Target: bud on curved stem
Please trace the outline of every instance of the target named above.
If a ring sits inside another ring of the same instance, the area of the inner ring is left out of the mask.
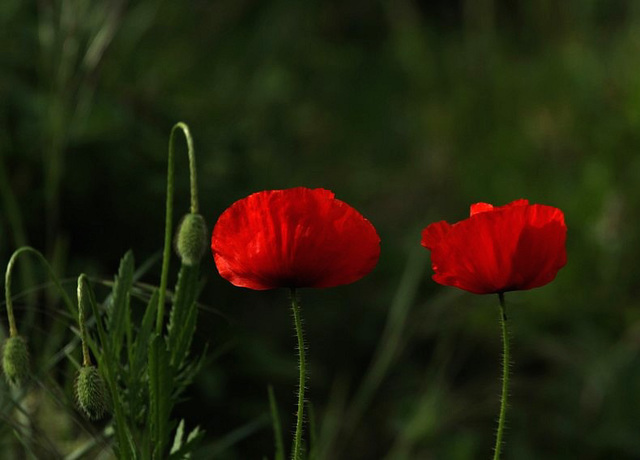
[[[62,287],[51,267],[44,256],[34,248],[27,246],[23,246],[15,251],[12,255],[7,265],[5,273],[5,298],[9,327],[9,337],[5,342],[3,349],[3,368],[7,381],[12,385],[20,385],[28,375],[29,369],[29,355],[25,339],[19,335],[14,315],[13,306],[13,301],[11,291],[13,270],[17,259],[22,253],[29,252],[37,256],[43,264],[70,311],[74,311],[73,304]]]
[[[203,217],[199,214],[188,213],[184,216],[178,227],[175,242],[175,249],[183,264],[190,266],[194,266],[199,263],[207,248],[207,227]]]
[[[84,365],[78,372],[75,383],[76,400],[79,407],[86,414],[89,419],[94,420],[100,419],[106,414],[108,406],[106,386],[97,368],[92,365]]]
[[[23,337],[17,335],[8,338],[5,342],[3,347],[2,366],[6,381],[13,387],[19,387],[28,378],[29,372],[29,355],[26,343]]]
[[[88,335],[86,327],[86,306],[89,299],[88,287],[87,285],[88,279],[85,274],[81,274],[78,279],[77,287],[78,307],[78,320],[81,339],[83,358],[83,364],[76,377],[75,386],[76,399],[79,407],[87,416],[90,420],[96,420],[102,418],[107,411],[107,391],[106,386],[96,366],[92,365],[88,344]]]
[[[191,214],[198,214],[197,174],[193,142],[188,126],[182,122],[178,122],[172,128],[169,141],[168,158],[167,183],[166,203],[165,234],[162,267],[156,323],[156,333],[162,334],[164,319],[164,306],[169,268],[169,262],[171,250],[171,238],[173,214],[174,174],[174,138],[176,130],[182,130],[185,136],[187,142],[190,176],[190,210]]]

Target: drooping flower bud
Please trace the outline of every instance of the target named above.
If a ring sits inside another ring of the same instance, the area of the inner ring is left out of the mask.
[[[98,370],[94,365],[89,366],[83,366],[79,371],[76,378],[75,387],[77,403],[79,407],[87,416],[90,420],[97,420],[101,418],[106,414],[108,407],[106,387],[104,382]]]
[[[5,378],[10,385],[16,387],[20,386],[27,378],[29,374],[29,355],[26,342],[22,336],[15,336],[7,339],[4,344],[2,362]]]
[[[178,255],[181,259],[183,264],[190,266],[195,266],[201,259],[207,248],[207,228],[203,217],[200,214],[190,213],[184,216],[178,228],[175,243],[175,248]]]

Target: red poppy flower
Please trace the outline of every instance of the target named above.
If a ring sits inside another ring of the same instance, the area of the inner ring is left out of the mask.
[[[236,202],[221,215],[214,227],[211,246],[217,268],[221,276],[237,286],[260,290],[282,287],[294,288],[303,287],[331,287],[355,282],[370,272],[378,261],[380,250],[380,240],[373,225],[352,207],[335,198],[331,190],[299,188],[258,192]]]
[[[554,207],[536,204],[530,205],[527,200],[518,200],[504,206],[496,207],[486,203],[478,203],[471,206],[471,217],[452,225],[444,221],[431,224],[422,231],[422,245],[431,251],[432,267],[435,273],[432,278],[440,284],[457,287],[475,293],[482,294],[531,289],[545,285],[554,279],[557,273],[566,263],[566,227],[562,211]]]

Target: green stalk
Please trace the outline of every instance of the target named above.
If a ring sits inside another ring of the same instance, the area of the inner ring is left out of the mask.
[[[502,380],[502,388],[499,419],[494,452],[494,460],[499,460],[501,452],[503,435],[505,423],[508,400],[509,369],[510,359],[510,350],[509,335],[507,327],[507,319],[505,302],[504,297],[504,293],[499,293],[500,311],[500,320],[502,332],[503,352],[503,358],[502,365],[503,369]]]
[[[298,400],[297,407],[297,419],[292,456],[292,460],[302,460],[302,437],[304,414],[304,398],[306,375],[306,370],[305,347],[300,308],[297,298],[295,288],[291,288],[291,304],[296,332],[298,341],[299,375]]]
[[[182,122],[178,122],[173,127],[170,134],[168,154],[167,186],[166,203],[165,233],[162,269],[157,313],[156,328],[156,333],[160,335],[163,329],[165,300],[168,277],[172,235],[173,219],[174,174],[174,138],[177,130],[182,130],[187,142],[190,173],[190,193],[191,197],[190,208],[192,213],[198,213],[198,205],[195,158],[192,138],[188,126]]]
[[[86,276],[84,273],[79,276],[77,289],[78,305],[78,320],[80,331],[83,359],[83,366],[92,366],[89,349],[87,344],[88,338],[85,322],[86,318],[85,307],[85,303],[87,300],[85,297],[86,286],[85,288]]]
[[[37,256],[43,264],[54,282],[71,314],[75,314],[73,304],[64,290],[61,285],[53,270],[44,256],[40,252],[33,248],[28,246],[24,246],[16,250],[12,255],[7,265],[5,276],[5,299],[10,331],[10,337],[14,337],[18,335],[13,309],[13,302],[11,290],[13,271],[17,258],[24,252],[29,252]]]

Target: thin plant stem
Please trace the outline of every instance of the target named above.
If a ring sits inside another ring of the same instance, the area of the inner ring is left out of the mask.
[[[300,309],[295,288],[291,288],[291,304],[298,343],[299,371],[299,379],[296,427],[292,455],[292,460],[302,460],[302,436],[304,416],[304,397],[306,378],[306,373],[305,344]]]
[[[194,150],[192,137],[188,128],[184,123],[178,123],[184,126],[182,128],[186,138],[188,150],[188,155],[190,179],[190,212],[195,215],[199,210],[197,186],[197,173]]]
[[[87,300],[85,297],[86,288],[84,287],[83,283],[87,282],[85,274],[81,274],[78,279],[77,293],[78,299],[78,320],[80,331],[83,359],[83,366],[91,366],[92,362],[90,356],[89,349],[87,343],[88,339],[85,322],[85,303]]]
[[[13,309],[13,305],[11,297],[11,287],[12,271],[8,267],[5,273],[5,300],[8,319],[9,325],[9,336],[12,338],[18,336],[18,332],[17,328]]]
[[[275,460],[284,460],[285,458],[283,438],[281,425],[278,410],[274,392],[273,388],[270,384],[268,387],[268,392],[270,407],[270,411],[271,415],[275,441]]]
[[[174,139],[176,131],[180,130],[183,132],[187,142],[190,173],[190,209],[192,213],[198,213],[198,206],[196,168],[195,158],[192,138],[188,126],[182,122],[178,122],[173,127],[170,134],[168,153],[167,185],[166,202],[165,234],[161,278],[157,311],[156,330],[157,334],[161,334],[163,329],[165,300],[168,277],[171,248],[173,217],[174,173]]]
[[[28,246],[24,246],[16,250],[12,255],[7,265],[5,276],[5,297],[8,320],[9,320],[10,337],[14,337],[18,335],[13,309],[13,301],[11,293],[11,289],[13,274],[13,270],[17,259],[23,252],[29,252],[37,256],[44,265],[61,295],[70,312],[75,313],[72,303],[64,289],[63,289],[52,268],[44,256],[40,252],[33,248]]]
[[[506,307],[504,297],[504,293],[499,293],[500,311],[500,320],[502,332],[503,352],[503,357],[502,366],[503,370],[502,379],[502,387],[500,409],[494,454],[494,460],[499,460],[503,441],[503,434],[505,425],[506,413],[508,402],[509,369],[510,361],[510,344],[509,333],[507,327],[507,322]]]

